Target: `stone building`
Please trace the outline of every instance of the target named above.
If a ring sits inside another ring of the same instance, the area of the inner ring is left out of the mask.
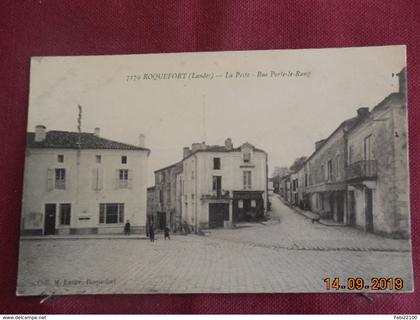
[[[298,172],[290,177],[291,190],[289,202],[294,205],[298,205],[319,214],[322,218],[357,227],[366,231],[390,236],[408,238],[410,233],[409,219],[407,124],[406,85],[406,73],[405,68],[398,74],[399,80],[399,92],[392,93],[370,111],[369,108],[358,108],[356,116],[343,122],[329,137],[315,143],[315,151],[308,158]],[[285,199],[289,200],[289,193],[285,191]],[[284,179],[284,190],[288,179]]]
[[[183,169],[181,180],[182,188],[181,192],[182,216],[183,222],[196,231],[203,228],[227,227],[237,222],[259,220],[264,218],[266,213],[268,197],[267,190],[267,176],[268,172],[267,155],[264,151],[256,148],[249,143],[245,143],[235,148],[230,139],[226,139],[224,146],[209,146],[202,143],[194,143],[191,148],[184,148]]]
[[[146,218],[146,197],[147,163],[150,150],[145,147],[144,136],[140,134],[140,140],[138,146],[118,142],[100,137],[99,127],[94,133],[58,131],[47,131],[45,125],[35,127],[35,132],[28,132],[25,165],[22,210],[22,234],[36,235],[106,233],[122,233],[125,221],[130,220],[133,232],[139,232],[144,230]]]
[[[154,186],[152,187],[147,188],[147,208],[146,227],[146,231],[148,234],[148,228],[150,224],[156,225],[155,224],[157,210],[156,205],[157,205],[156,198],[156,194],[155,190],[156,188]]]
[[[154,205],[149,205],[154,208],[151,213],[152,219],[150,220],[154,222],[155,228],[164,230],[163,229],[168,226],[171,230],[175,231],[179,225],[180,221],[180,211],[177,199],[177,175],[182,172],[182,163],[177,163],[158,170],[154,172],[155,176],[154,197],[150,199],[154,201]]]
[[[302,196],[301,200],[307,199],[309,208],[314,212],[319,214],[322,218],[331,219],[340,223],[347,223],[346,218],[346,195],[347,187],[345,177],[346,155],[346,144],[345,135],[357,121],[359,121],[365,117],[368,111],[367,108],[359,108],[357,117],[355,117],[347,120],[340,124],[329,137],[315,143],[315,150],[306,161],[304,166],[299,170],[301,178],[306,176],[306,183],[301,184]]]
[[[369,112],[365,118],[354,127],[346,136],[348,148],[347,155],[348,165],[346,169],[347,194],[349,206],[349,224],[370,232],[391,235],[395,237],[409,237],[409,210],[408,177],[407,132],[406,78],[406,73],[404,68],[399,74],[400,87],[399,92],[390,94]]]
[[[288,203],[286,204],[291,204],[292,200],[291,187],[291,174],[288,174],[280,178],[279,187],[279,193],[284,202]]]
[[[299,204],[299,176],[297,172],[293,172],[290,176],[290,204],[294,206],[298,206]]]

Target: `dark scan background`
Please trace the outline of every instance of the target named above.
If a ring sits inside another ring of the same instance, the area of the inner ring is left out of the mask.
[[[418,292],[410,294],[371,294],[372,301],[358,294],[303,294],[161,295],[57,296],[40,305],[40,297],[15,297],[21,194],[22,186],[29,83],[29,64],[31,56],[113,54],[232,50],[340,47],[377,45],[404,44],[408,45],[408,76],[412,227],[415,281],[419,283],[419,205],[420,151],[419,147],[420,119],[419,101],[420,1],[353,0],[349,1],[325,0],[280,0],[250,1],[238,0],[156,1],[126,1],[42,0],[34,1],[4,0],[0,7],[0,214],[0,313],[259,313],[420,313]]]

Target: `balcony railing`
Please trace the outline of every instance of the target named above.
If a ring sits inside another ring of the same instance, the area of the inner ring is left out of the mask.
[[[230,197],[230,193],[229,191],[221,190],[219,191],[213,191],[206,194],[202,194],[201,199],[229,199]]]
[[[363,160],[350,164],[346,169],[346,179],[347,181],[358,180],[368,180],[375,179],[377,176],[377,161],[375,160]]]

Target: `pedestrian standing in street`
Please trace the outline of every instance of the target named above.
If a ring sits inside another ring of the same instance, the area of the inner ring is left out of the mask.
[[[131,225],[129,220],[127,220],[125,225],[124,227],[124,231],[125,235],[130,235],[131,231]]]
[[[155,238],[154,237],[154,229],[153,224],[150,224],[149,227],[149,237],[151,242],[154,242]]]
[[[170,240],[170,236],[169,232],[170,232],[169,228],[166,226],[165,225],[164,232],[164,237],[165,241],[166,239]]]

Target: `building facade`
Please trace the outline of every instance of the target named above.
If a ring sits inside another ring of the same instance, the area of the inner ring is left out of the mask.
[[[347,223],[346,210],[346,194],[347,188],[345,176],[346,156],[346,144],[345,135],[352,127],[356,122],[361,120],[366,115],[367,109],[361,107],[358,111],[358,116],[345,121],[326,139],[319,141],[315,143],[315,151],[306,161],[304,166],[299,170],[302,178],[307,177],[307,185],[303,184],[301,189],[302,199],[305,197],[309,203],[308,206],[312,211],[319,214],[321,218],[330,219],[339,223]]]
[[[204,143],[194,143],[191,148],[187,147],[183,148],[183,159],[177,164],[156,171],[156,201],[163,199],[162,203],[157,206],[166,212],[171,210],[174,212],[175,222],[172,226],[175,230],[193,231],[197,232],[201,229],[226,227],[231,226],[236,222],[260,220],[264,218],[266,213],[268,197],[267,162],[267,153],[246,142],[238,148],[234,148],[231,140],[227,139],[224,146],[209,146]]]
[[[263,151],[248,143],[244,143],[240,147],[234,148],[231,140],[227,139],[224,146],[208,146],[204,144],[193,144],[191,150],[184,148],[182,202],[182,217],[189,226],[195,230],[206,228],[228,227],[238,222],[262,220],[266,215],[268,196],[268,177],[267,154]]]
[[[46,131],[45,126],[37,126],[34,132],[28,132],[25,168],[22,209],[22,234],[35,235],[109,233],[122,233],[125,222],[130,221],[133,232],[140,232],[145,228],[146,212],[146,196],[147,162],[150,150],[144,147],[144,136],[140,136],[139,146],[135,146],[102,138],[99,129],[95,129],[95,133],[84,133],[61,131]]]
[[[147,207],[146,228],[146,233],[148,236],[149,226],[151,225],[155,225],[156,215],[157,211],[156,190],[157,189],[153,186],[154,187],[148,187],[147,190]]]
[[[370,111],[369,108],[359,108],[355,117],[345,121],[327,138],[315,143],[315,150],[298,171],[282,180],[283,198],[290,204],[308,209],[319,214],[321,218],[330,219],[338,223],[350,225],[369,232],[400,238],[408,238],[410,230],[409,221],[407,126],[406,83],[406,72],[404,68],[399,74],[399,92],[392,93]],[[287,187],[288,182],[291,187],[290,193]]]
[[[366,231],[406,238],[409,237],[409,210],[407,136],[407,118],[405,69],[399,74],[400,82],[400,89],[398,93],[393,93],[372,109],[368,116],[347,134],[348,164],[346,169],[347,195],[349,206],[349,224]]]
[[[155,177],[154,196],[153,200],[154,202],[152,214],[155,228],[163,230],[166,227],[170,228],[173,232],[178,229],[181,220],[180,207],[177,200],[177,191],[179,180],[177,180],[180,173],[182,173],[182,163],[177,163],[158,170],[154,171]]]
[[[292,201],[291,184],[291,174],[288,174],[280,178],[279,187],[279,193],[284,202],[285,202],[290,205]]]

